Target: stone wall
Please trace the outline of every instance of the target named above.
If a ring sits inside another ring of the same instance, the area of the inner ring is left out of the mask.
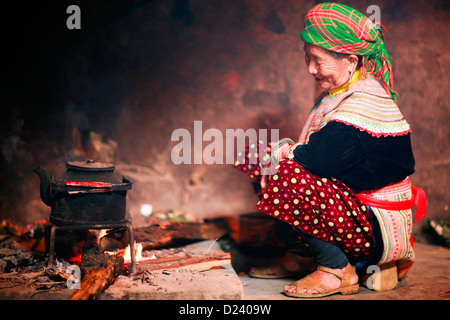
[[[2,130],[2,216],[22,222],[30,222],[48,215],[48,208],[39,203],[38,180],[30,171],[37,165],[43,166],[56,175],[63,173],[65,161],[96,155],[89,152],[84,138],[89,132],[101,133],[105,145],[114,140],[117,145],[112,157],[119,170],[135,179],[134,187],[128,196],[134,221],[138,224],[146,220],[138,214],[141,203],[151,203],[155,211],[175,209],[191,212],[200,217],[254,212],[257,199],[247,178],[227,165],[174,165],[171,160],[171,152],[176,143],[170,140],[174,129],[185,128],[192,133],[194,121],[202,121],[203,131],[213,127],[224,133],[226,129],[280,129],[280,137],[297,138],[312,105],[315,93],[314,84],[305,67],[302,44],[299,38],[304,15],[317,2],[304,0],[255,1],[189,0],[189,7],[183,6],[184,1],[157,0],[153,1],[128,1],[81,3],[82,29],[68,31],[65,27],[65,3],[38,10],[41,23],[35,28],[23,28],[17,36],[12,35],[18,55],[14,84],[22,94],[16,94]],[[365,13],[368,5],[377,4],[381,10],[381,20],[388,31],[385,35],[389,52],[393,59],[396,89],[400,94],[398,104],[412,127],[416,169],[412,181],[427,191],[430,217],[448,218],[449,126],[449,106],[443,95],[449,87],[447,74],[449,62],[448,45],[449,9],[446,1],[340,1]]]

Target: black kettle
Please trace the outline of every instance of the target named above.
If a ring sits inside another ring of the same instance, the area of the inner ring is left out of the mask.
[[[116,172],[114,165],[110,164],[92,161],[73,161],[66,164],[67,170],[61,177],[57,178],[49,176],[43,168],[39,167],[33,170],[40,177],[40,195],[43,202],[52,208],[51,210],[50,221],[55,224],[60,225],[95,224],[121,222],[125,220],[126,212],[126,192],[132,188],[132,183],[127,179]]]

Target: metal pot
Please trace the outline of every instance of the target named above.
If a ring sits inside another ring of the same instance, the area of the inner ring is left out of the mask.
[[[75,161],[67,163],[67,170],[61,177],[57,178],[50,177],[45,170],[40,167],[32,170],[40,176],[40,193],[42,201],[46,204],[51,207],[50,221],[56,225],[67,226],[92,225],[110,223],[120,223],[126,221],[126,192],[132,188],[132,183],[124,177],[114,171],[115,169],[114,165],[92,161],[83,162]]]

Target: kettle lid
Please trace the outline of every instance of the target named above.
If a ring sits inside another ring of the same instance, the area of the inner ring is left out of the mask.
[[[69,170],[84,171],[114,171],[115,168],[113,164],[107,163],[97,162],[92,160],[89,160],[85,161],[72,161],[67,163],[66,165]]]

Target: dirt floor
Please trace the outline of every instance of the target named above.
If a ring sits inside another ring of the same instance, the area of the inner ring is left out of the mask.
[[[364,287],[360,287],[359,293],[354,295],[342,295],[338,294],[322,298],[319,300],[450,300],[450,278],[447,273],[450,265],[450,249],[441,246],[437,246],[420,243],[415,243],[415,249],[417,260],[408,274],[405,280],[402,280],[394,290],[379,292],[373,291]],[[298,279],[280,279],[274,280],[256,279],[243,275],[239,276],[244,286],[244,295],[243,299],[256,300],[298,300],[298,299],[285,296],[281,293],[283,286],[291,283]]]
[[[113,285],[95,298],[102,300],[220,300],[277,300],[305,300],[288,297],[282,294],[283,286],[291,283],[298,279],[278,279],[272,280],[252,278],[242,272],[237,274],[230,263],[219,268],[202,271],[178,268],[167,270],[159,270],[143,271],[145,264],[138,266],[139,274],[130,276],[119,276]],[[450,300],[450,279],[447,273],[450,259],[450,249],[440,246],[421,243],[416,243],[415,247],[417,260],[404,281],[403,279],[393,291],[377,292],[361,287],[358,294],[344,296],[339,294],[319,299],[320,300]],[[42,268],[34,272],[22,273],[13,272],[9,273],[3,273],[0,282],[0,300],[68,300],[73,294],[75,290],[67,288],[65,279],[57,278],[58,273],[56,267],[51,269]],[[221,249],[216,242],[212,240],[202,242],[184,247],[185,251],[204,248],[210,252]],[[230,259],[245,259],[244,255],[232,254]]]

